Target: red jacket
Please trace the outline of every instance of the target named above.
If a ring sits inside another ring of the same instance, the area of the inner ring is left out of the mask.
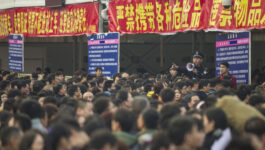
[[[231,76],[233,84],[233,88],[236,88],[237,86],[236,81],[236,77],[232,75],[228,72],[228,76]],[[219,75],[218,78],[221,78],[219,79],[224,80],[223,74]]]

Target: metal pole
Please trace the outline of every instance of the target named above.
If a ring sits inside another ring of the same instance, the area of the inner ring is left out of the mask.
[[[99,33],[104,33],[103,27],[103,23],[104,21],[101,15],[101,11],[103,10],[103,6],[101,1],[103,0],[98,0],[99,4],[98,6],[99,8]]]
[[[162,71],[164,66],[163,57],[164,59],[163,52],[163,36],[160,36],[160,70]]]

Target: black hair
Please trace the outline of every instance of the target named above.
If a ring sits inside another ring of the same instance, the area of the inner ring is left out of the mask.
[[[22,89],[20,88],[25,88],[27,86],[27,82],[24,80],[20,79],[20,81],[19,79],[17,83],[17,87],[20,91]]]
[[[90,144],[91,142],[91,148],[96,150],[100,150],[107,144],[108,144],[112,147],[116,146],[118,143],[118,141],[114,135],[109,131],[105,129],[101,129],[101,130],[96,131],[92,134]]]
[[[151,140],[150,150],[155,150],[168,149],[170,144],[170,141],[166,132],[162,131],[157,131],[159,132],[154,133],[152,141]]]
[[[47,77],[47,81],[51,84],[54,79],[55,81],[55,74],[53,73],[49,74]]]
[[[9,142],[12,137],[18,137],[22,134],[21,133],[20,129],[13,127],[6,127],[8,128],[4,128],[1,132],[1,137],[0,135],[1,139],[1,143],[3,147],[4,145],[4,147],[8,145]]]
[[[265,103],[265,98],[260,94],[252,94],[249,99],[248,102],[251,106],[257,106],[261,104]]]
[[[5,102],[4,106],[4,110],[6,110],[6,111],[15,113],[16,110],[15,99],[11,98],[7,98],[9,99]]]
[[[43,104],[53,103],[51,104],[57,105],[58,103],[58,99],[56,97],[52,96],[48,96],[44,99]]]
[[[186,87],[186,83],[183,81],[176,83],[176,85],[175,86],[179,88],[181,90],[185,85]]]
[[[12,81],[11,82],[11,88],[14,89],[14,87],[18,85],[19,79],[17,79]]]
[[[151,91],[152,87],[152,84],[150,83],[146,84],[144,86],[144,92],[146,93],[150,91]]]
[[[148,129],[156,129],[159,119],[159,115],[157,111],[154,109],[149,109],[145,110],[142,114],[143,122],[144,122],[144,126]]]
[[[35,81],[33,84],[33,94],[36,95],[44,88],[45,84],[41,81]]]
[[[116,94],[116,105],[119,106],[124,102],[128,100],[128,91],[126,90],[119,90]]]
[[[228,62],[221,62],[220,65],[223,65],[227,67],[225,68],[229,68],[230,66]]]
[[[0,82],[0,90],[4,91],[10,84],[10,81],[6,80],[4,80]]]
[[[84,127],[83,128],[86,133],[87,133],[90,137],[92,133],[99,129],[107,128],[106,127],[104,120],[99,116],[100,115],[95,114],[91,116],[90,115],[87,119],[86,117],[86,120],[84,124]]]
[[[53,92],[49,90],[41,90],[38,94],[38,95],[36,96],[41,97],[53,96]]]
[[[130,132],[131,130],[134,125],[135,117],[134,119],[134,114],[132,113],[133,112],[127,109],[121,108],[122,109],[118,109],[116,113],[114,114],[113,119],[114,120],[119,123],[122,131],[126,132]]]
[[[58,124],[54,124],[51,128],[48,135],[48,142],[50,145],[48,146],[50,150],[57,150],[58,144],[59,146],[60,141],[62,138],[66,138],[66,139],[70,138],[71,134],[71,132],[69,128],[68,127],[61,123],[56,123]]]
[[[21,130],[24,132],[32,128],[30,127],[32,126],[30,117],[28,115],[21,113],[14,115],[14,122],[18,124]]]
[[[102,70],[102,68],[101,67],[97,67],[96,69],[95,67],[95,72],[97,72],[99,70],[103,71]]]
[[[222,80],[222,85],[226,88],[232,88],[233,86],[233,81],[230,79],[226,79]]]
[[[201,89],[209,84],[209,81],[206,79],[201,79],[199,83],[199,89]]]
[[[23,102],[22,102],[19,109],[20,111],[21,112],[27,114],[31,119],[38,118],[42,118],[44,115],[44,111],[43,109],[37,101],[31,100],[27,100]]]
[[[15,89],[11,89],[11,91],[10,89],[7,95],[8,98],[15,98],[17,96],[21,97],[22,95],[20,90]]]
[[[60,83],[56,84],[53,88],[54,94],[58,94],[61,89],[62,89],[63,85],[62,83]]]
[[[86,91],[87,93],[87,87],[85,85],[81,84],[79,85],[78,85],[82,94],[83,95]]]
[[[31,74],[31,77],[35,80],[39,79],[38,78],[38,74],[34,72]]]
[[[168,131],[169,138],[171,142],[178,146],[179,145],[183,144],[186,133],[187,134],[191,132],[193,127],[197,125],[193,118],[189,116],[177,116],[171,119],[169,126]]]
[[[96,99],[94,102],[94,112],[98,114],[100,114],[107,110],[110,104],[111,100],[109,97],[103,96],[101,96],[97,98]]]
[[[232,140],[226,148],[226,150],[255,150],[254,146],[252,145],[252,141],[250,136],[246,136],[242,135],[244,136],[237,136],[234,138]]]
[[[8,126],[8,124],[9,120],[14,116],[9,112],[4,110],[5,111],[0,111],[0,131],[4,128]]]
[[[70,85],[68,88],[67,92],[69,96],[72,96],[70,97],[74,96],[75,93],[78,89],[78,85]]]
[[[37,136],[38,135],[40,135],[43,139],[44,141],[44,135],[39,131],[35,130],[31,130],[27,132],[23,135],[23,139],[22,137],[19,147],[19,150],[27,150],[31,149],[32,145],[33,144],[35,139]]]
[[[165,105],[164,105],[162,109],[161,108],[160,117],[161,115],[159,122],[160,128],[165,129],[169,128],[168,127],[169,122],[171,118],[175,116],[180,114],[181,110],[180,112],[180,105],[179,105],[175,103],[169,103]]]
[[[10,71],[3,71],[2,74],[2,76],[5,76],[10,74]]]
[[[106,81],[105,82],[103,87],[103,91],[108,91],[109,87],[110,89],[113,83],[113,81],[112,80],[108,80]]]
[[[160,97],[161,96],[163,102],[170,102],[174,100],[175,94],[174,90],[170,88],[165,88],[167,89],[163,89],[160,93]]]
[[[206,116],[209,121],[214,121],[215,126],[214,129],[219,129],[223,130],[227,128],[228,124],[227,118],[226,115],[222,109],[218,108],[210,108],[206,110],[205,113]]]
[[[250,87],[247,85],[243,85],[243,84],[239,86],[238,87],[236,94],[237,94],[237,95],[240,99],[240,100],[244,101],[242,100],[246,100],[244,99],[248,96],[246,95],[250,95],[251,93]]]
[[[253,117],[248,120],[247,121],[245,124],[245,131],[251,133],[255,134],[256,135],[260,138],[264,135],[265,135],[265,121],[262,119],[258,117]]]
[[[223,96],[230,95],[230,96],[235,94],[233,93],[232,92],[225,89],[222,89],[218,91],[213,94],[218,98],[222,98]]]

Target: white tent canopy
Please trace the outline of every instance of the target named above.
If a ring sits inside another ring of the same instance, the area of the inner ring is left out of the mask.
[[[45,6],[45,0],[0,0],[0,9],[6,9],[18,7],[28,7],[41,6]],[[96,1],[98,0],[66,0],[66,4],[70,4],[83,3]]]

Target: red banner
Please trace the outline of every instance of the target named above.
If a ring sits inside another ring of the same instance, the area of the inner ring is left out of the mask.
[[[40,36],[56,36],[75,35],[97,33],[98,31],[98,23],[99,19],[98,10],[98,3],[84,3],[86,4],[67,5],[66,7],[62,8],[55,9],[51,9],[44,7],[17,8],[9,10],[0,11],[0,38],[5,38],[11,33],[20,34],[24,34],[24,36],[33,36],[31,37]]]
[[[130,33],[172,33],[193,30],[244,30],[256,28],[265,28],[265,0],[233,0],[233,6],[229,9],[224,9],[222,5],[222,0],[113,0],[109,5],[109,29],[111,32]]]

